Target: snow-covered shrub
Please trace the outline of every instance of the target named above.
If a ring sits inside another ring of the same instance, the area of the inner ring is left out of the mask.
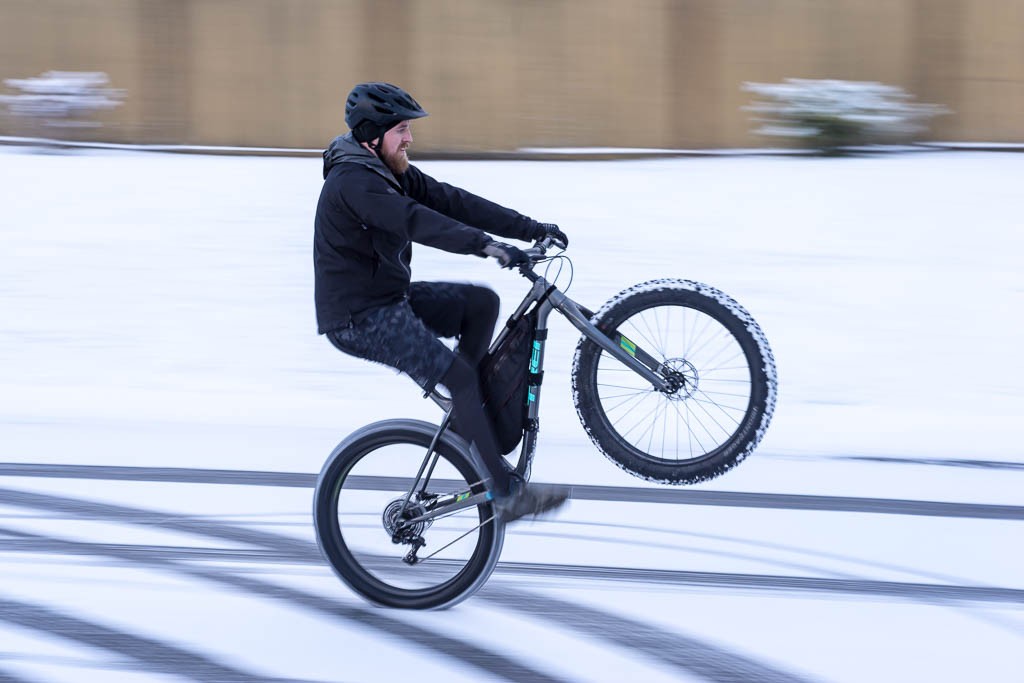
[[[49,71],[38,77],[23,79],[7,79],[3,82],[10,88],[22,92],[16,95],[0,95],[0,102],[6,103],[9,113],[25,122],[25,128],[36,133],[44,132],[40,128],[96,128],[102,124],[89,118],[98,111],[112,109],[122,104],[125,91],[108,87],[109,79],[105,73],[93,72]]]
[[[929,118],[949,111],[940,105],[915,103],[912,96],[899,87],[873,82],[829,80],[787,79],[782,84],[744,83],[744,89],[762,97],[746,108],[756,113],[754,119],[759,125],[754,132],[764,135],[790,138],[828,154],[840,153],[848,148],[865,145],[910,143],[926,129]]]

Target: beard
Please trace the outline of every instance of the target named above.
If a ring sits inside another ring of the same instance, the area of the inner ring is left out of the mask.
[[[388,153],[382,147],[381,152],[381,156],[384,163],[396,176],[404,174],[409,166],[409,161],[406,152],[400,149],[393,153]]]

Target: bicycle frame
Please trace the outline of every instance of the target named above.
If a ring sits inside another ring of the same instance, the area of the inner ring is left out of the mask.
[[[618,332],[602,330],[591,322],[594,313],[570,298],[528,266],[522,266],[519,272],[532,282],[532,287],[521,302],[492,346],[492,350],[501,343],[514,324],[534,306],[536,306],[537,324],[532,345],[530,368],[530,383],[527,396],[528,408],[528,426],[526,430],[516,469],[522,475],[526,477],[532,461],[539,432],[539,418],[541,379],[543,374],[544,356],[548,327],[547,320],[553,309],[563,316],[587,338],[651,383],[653,389],[662,390],[667,388],[665,380],[658,372],[662,364]]]
[[[608,330],[592,324],[593,312],[572,300],[528,265],[519,267],[520,273],[532,282],[532,286],[490,347],[492,352],[501,344],[512,328],[532,308],[536,309],[537,323],[533,336],[527,395],[527,423],[515,470],[528,481],[539,433],[539,410],[548,317],[553,310],[557,311],[585,336],[623,364],[651,383],[653,389],[662,391],[670,388],[664,377],[659,373],[663,364],[616,330]],[[436,388],[424,395],[435,401],[446,413],[404,500],[407,507],[418,486],[424,492],[431,478],[438,456],[435,451],[438,442],[450,423],[452,410],[451,399],[439,393]],[[468,496],[407,521],[402,527],[479,504],[481,500],[491,498],[489,492]]]

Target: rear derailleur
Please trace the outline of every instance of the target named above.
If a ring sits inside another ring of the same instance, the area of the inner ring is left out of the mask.
[[[428,497],[415,502],[411,501],[407,503],[404,497],[395,500],[388,504],[383,514],[383,523],[385,530],[390,536],[393,544],[403,544],[411,546],[410,551],[402,558],[405,563],[411,565],[417,564],[420,560],[417,555],[418,551],[427,544],[422,534],[431,524],[431,520],[424,520],[409,524],[408,521],[426,513],[436,497]]]

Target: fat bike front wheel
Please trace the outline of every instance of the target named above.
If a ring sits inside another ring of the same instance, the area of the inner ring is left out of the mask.
[[[325,463],[317,482],[314,497],[314,521],[319,548],[339,578],[363,598],[377,605],[410,609],[436,609],[450,607],[476,592],[495,569],[503,542],[504,530],[488,497],[485,480],[474,465],[464,441],[447,432],[438,441],[428,469],[413,488],[414,475],[423,462],[438,427],[417,420],[390,420],[363,427],[339,444]]]
[[[764,334],[752,316],[732,299],[712,287],[687,280],[655,280],[635,286],[610,299],[591,320],[605,335],[621,335],[623,348],[641,348],[659,363],[657,372],[667,380],[668,388],[660,391],[584,336],[577,347],[572,373],[574,401],[582,423],[592,441],[612,461],[635,476],[662,483],[691,484],[722,475],[754,451],[770,423],[776,398],[777,382],[774,358]]]

